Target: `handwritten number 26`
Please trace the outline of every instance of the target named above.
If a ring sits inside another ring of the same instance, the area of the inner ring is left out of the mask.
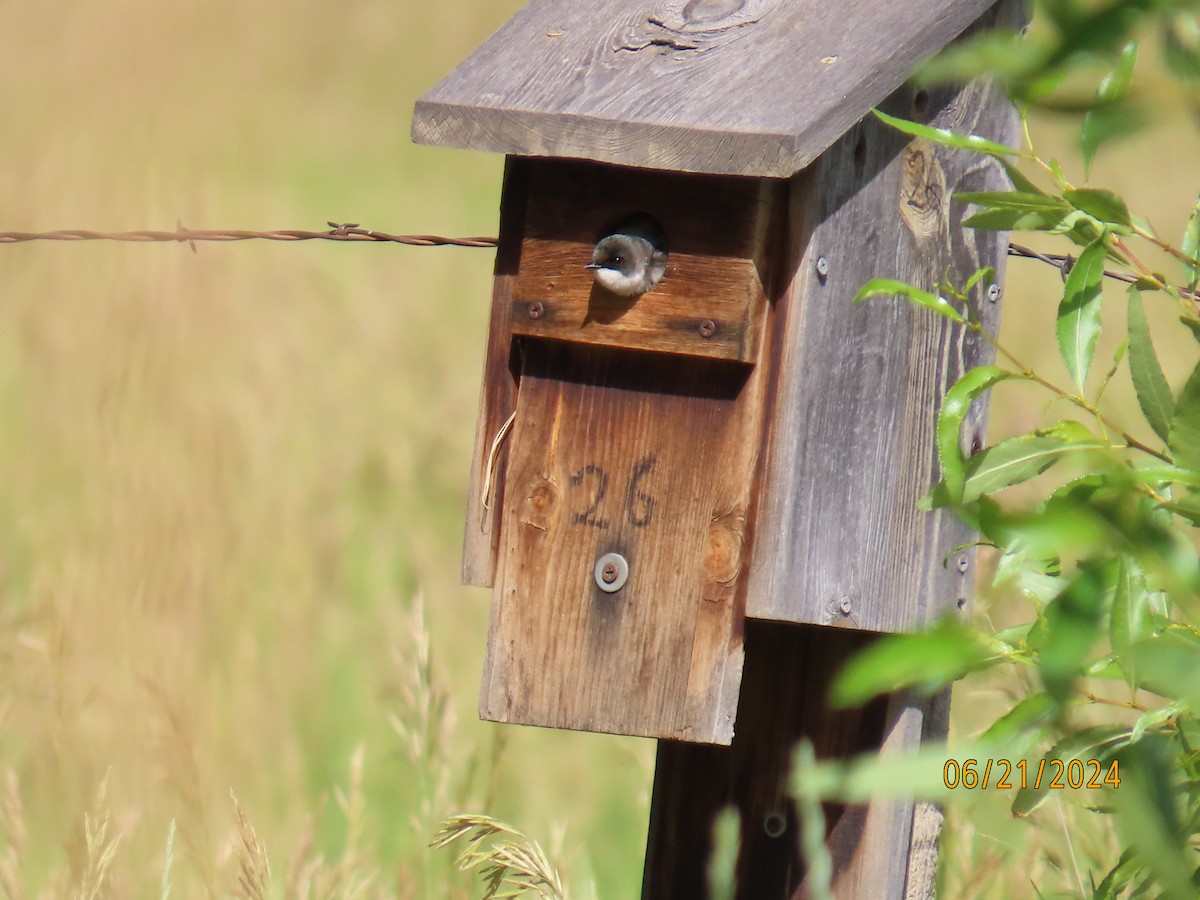
[[[652,496],[639,489],[642,481],[654,468],[655,456],[647,456],[633,464],[627,484],[624,507],[626,519],[631,526],[642,528],[649,524],[652,518],[655,501]],[[607,529],[609,524],[607,519],[597,517],[597,512],[607,493],[609,476],[598,464],[588,464],[568,478],[568,484],[573,487],[581,487],[587,480],[593,485],[591,503],[585,510],[572,514],[572,523],[596,527],[602,530]]]

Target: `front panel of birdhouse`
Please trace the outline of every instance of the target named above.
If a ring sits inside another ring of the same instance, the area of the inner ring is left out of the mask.
[[[680,175],[557,160],[511,160],[492,323],[493,349],[509,341],[509,371],[486,376],[510,380],[516,395],[511,423],[478,458],[487,495],[477,506],[494,533],[479,536],[496,549],[490,642],[481,695],[481,714],[490,720],[717,743],[730,741],[741,673],[742,575],[752,483],[760,446],[765,366],[760,366],[769,304],[761,272],[776,186],[759,179]],[[651,291],[624,298],[600,288],[586,268],[599,237],[634,213],[655,219],[666,235],[669,249],[665,276]],[[502,422],[503,392],[485,392],[485,419]]]

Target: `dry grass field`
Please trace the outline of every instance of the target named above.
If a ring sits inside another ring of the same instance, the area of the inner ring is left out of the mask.
[[[487,592],[458,585],[459,545],[493,258],[489,250],[257,243],[210,245],[34,244],[0,246],[0,895],[152,897],[223,896],[260,885],[269,859],[269,896],[467,897],[448,852],[425,849],[442,817],[466,810],[492,813],[540,839],[578,897],[635,897],[640,878],[653,750],[651,742],[483,725],[474,714],[487,618]],[[4,4],[0,50],[0,229],[228,227],[321,229],[328,218],[393,232],[494,233],[501,159],[411,146],[408,135],[413,100],[497,27],[519,2],[185,3],[114,0],[103,4]],[[1168,234],[1178,234],[1196,193],[1196,132],[1176,116],[1146,140],[1101,157],[1094,180],[1123,191]],[[1054,369],[1049,289],[1058,275],[1015,262],[1006,296],[1006,339]],[[963,864],[999,868],[989,848],[1037,842],[992,811],[956,845]],[[1000,403],[994,427],[1002,433],[1040,412]],[[1196,354],[1183,340],[1167,374],[1179,379]],[[1117,407],[1131,396],[1123,374],[1112,388]],[[1122,315],[1116,290],[1108,314]]]

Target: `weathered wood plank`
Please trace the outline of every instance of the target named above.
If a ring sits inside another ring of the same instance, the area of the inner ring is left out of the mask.
[[[709,742],[729,742],[741,669],[741,612],[727,586],[739,577],[740,565],[731,555],[711,552],[712,543],[739,544],[744,529],[757,450],[762,378],[743,365],[536,341],[526,348],[511,444],[488,664],[481,693],[480,714],[488,720]],[[608,553],[620,553],[628,563],[628,582],[617,593],[605,593],[594,581],[596,560]]]
[[[704,177],[562,161],[541,161],[530,187],[526,230],[512,310],[512,332],[517,334],[753,363],[757,355],[767,308],[760,272],[768,223],[767,208],[780,185],[753,179]],[[650,214],[664,230],[669,244],[666,274],[652,291],[636,298],[621,298],[597,287],[585,268],[596,242],[633,213]]]
[[[937,477],[934,429],[939,402],[947,387],[966,369],[991,360],[991,349],[945,319],[884,297],[853,306],[850,301],[861,285],[873,277],[893,277],[933,289],[946,271],[960,285],[979,267],[994,266],[1002,283],[1007,235],[960,228],[965,206],[950,199],[955,191],[1001,188],[1005,178],[995,161],[906,138],[871,118],[852,129],[804,176],[793,179],[787,272],[793,273],[776,312],[774,412],[758,503],[747,611],[749,616],[884,631],[907,630],[965,598],[972,554],[946,557],[970,535],[950,514],[919,512],[915,504]],[[885,109],[909,117],[931,116],[936,125],[1008,142],[1015,139],[1016,116],[1000,89],[976,84],[957,91],[946,89],[916,96],[907,87],[888,100]],[[986,325],[997,324],[1000,304],[988,299],[986,281],[975,288],[973,300]],[[965,428],[968,444],[981,439],[984,407],[978,406]]]
[[[514,334],[751,363],[756,361],[767,304],[764,290],[752,260],[699,256],[677,251],[670,253],[665,277],[652,291],[635,298],[620,297],[598,287],[583,266],[590,258],[594,244],[559,241],[527,241],[512,307],[512,330]]]
[[[634,166],[695,172],[787,177],[804,168],[847,131],[871,107],[894,91],[918,63],[954,38],[989,6],[989,0],[924,0],[918,3],[890,3],[866,0],[815,3],[786,0],[716,0],[700,3],[677,0],[601,0],[583,5],[567,0],[533,0],[461,65],[417,102],[412,132],[416,142],[525,155],[586,158]]]
[[[503,441],[493,447],[507,418],[516,406],[516,379],[510,368],[511,342],[510,309],[519,267],[528,185],[529,161],[513,157],[506,161],[501,200],[500,239],[495,262],[492,306],[476,426],[476,433],[469,480],[462,569],[462,582],[467,585],[491,587],[494,581],[499,535],[497,509],[503,498],[506,450]]]

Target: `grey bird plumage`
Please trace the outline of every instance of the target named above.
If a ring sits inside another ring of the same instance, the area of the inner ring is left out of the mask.
[[[615,294],[625,297],[635,297],[645,293],[657,285],[665,273],[667,260],[666,237],[658,224],[647,216],[639,215],[622,222],[596,243],[590,263],[586,267],[600,286]]]

